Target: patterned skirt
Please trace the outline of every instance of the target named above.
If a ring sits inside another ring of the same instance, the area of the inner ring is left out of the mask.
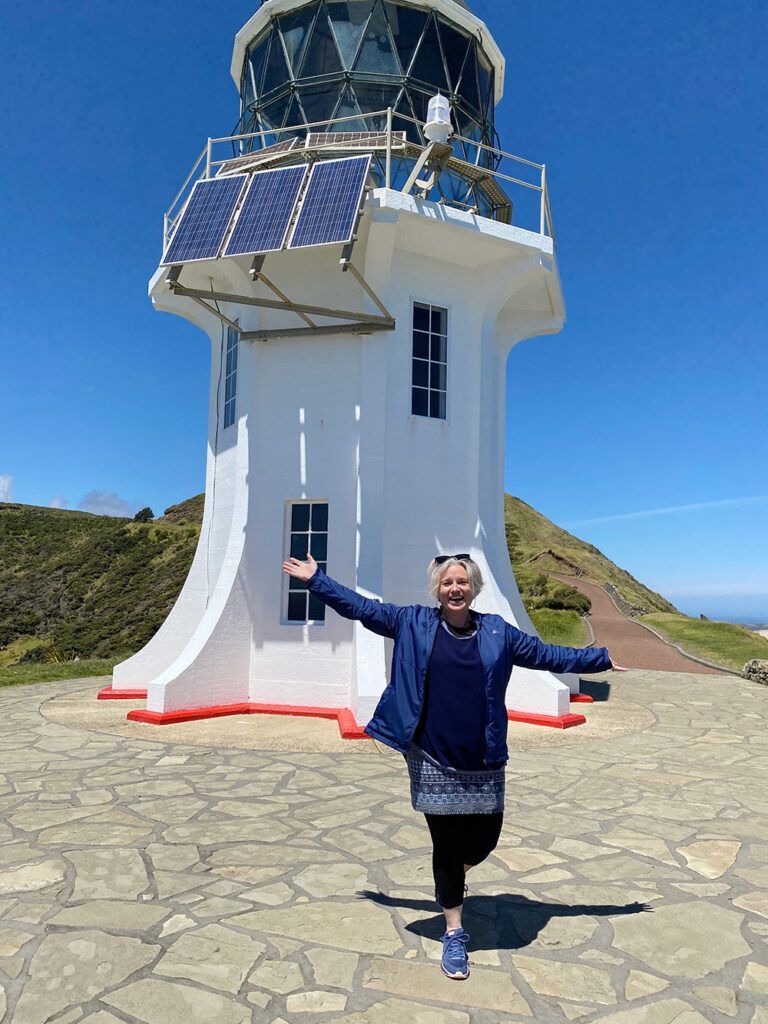
[[[504,768],[490,770],[464,771],[442,766],[413,744],[406,755],[410,781],[412,809],[422,813],[435,814],[490,814],[504,812],[504,800],[505,774]]]

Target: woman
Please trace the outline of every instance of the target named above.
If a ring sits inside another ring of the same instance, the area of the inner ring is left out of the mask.
[[[285,572],[305,582],[309,590],[342,616],[361,621],[368,629],[394,640],[391,679],[365,732],[405,755],[410,773],[412,806],[424,814],[432,837],[435,893],[446,919],[441,966],[448,978],[463,980],[470,975],[466,947],[470,937],[461,926],[466,871],[483,861],[497,845],[503,821],[507,721],[505,690],[514,665],[557,672],[599,672],[614,668],[606,648],[576,649],[545,644],[494,615],[474,613],[470,606],[484,585],[480,569],[468,554],[436,556],[428,568],[429,590],[439,607],[399,606],[368,599],[330,579],[310,556],[305,562],[292,558],[282,564]]]

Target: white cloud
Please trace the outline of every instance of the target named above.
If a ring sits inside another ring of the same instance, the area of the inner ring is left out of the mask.
[[[60,509],[64,509],[68,508],[69,502],[65,496],[61,495],[57,495],[52,497],[49,503],[49,508]]]
[[[6,474],[0,474],[0,501],[4,501],[7,502],[11,500],[14,480],[13,476]]]
[[[128,502],[113,492],[90,491],[78,503],[78,509],[95,514],[120,517],[132,517],[137,510],[137,506]]]
[[[708,509],[732,507],[733,508],[768,503],[768,495],[764,495],[698,503],[625,513],[569,522],[561,524],[564,528],[569,529],[626,520],[636,519]]]

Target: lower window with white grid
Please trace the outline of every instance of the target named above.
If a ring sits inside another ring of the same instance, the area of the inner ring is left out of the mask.
[[[305,560],[309,552],[320,567],[325,571],[327,563],[328,529],[328,502],[302,501],[289,504],[286,543],[290,557]],[[285,618],[287,622],[294,623],[325,622],[325,605],[314,595],[309,592],[305,583],[293,577],[289,577]]]

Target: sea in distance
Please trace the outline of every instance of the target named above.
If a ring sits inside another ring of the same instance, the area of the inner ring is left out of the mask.
[[[728,622],[742,625],[752,630],[768,630],[768,596],[763,600],[761,595],[757,600],[752,595],[740,599],[729,595],[726,600],[699,596],[671,596],[670,599],[683,614],[698,618],[701,614],[714,621]]]

